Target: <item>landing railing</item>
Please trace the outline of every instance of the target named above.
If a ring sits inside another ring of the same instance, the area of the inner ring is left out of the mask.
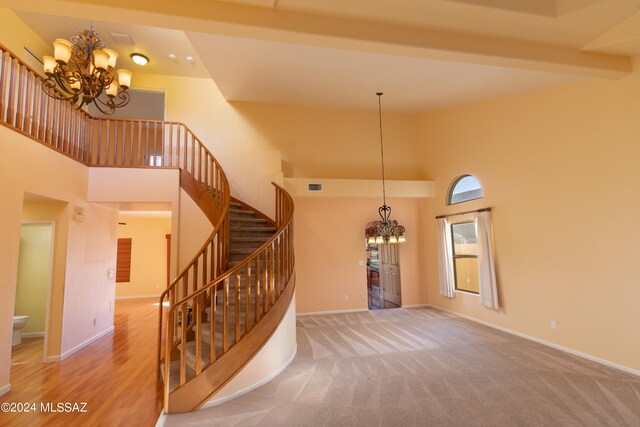
[[[18,58],[4,46],[0,44],[0,123],[65,155],[82,163],[87,164],[86,138],[91,118],[85,111],[75,109],[69,102],[54,99],[46,95],[42,87],[43,79],[38,73]]]
[[[195,388],[189,391],[191,398],[201,404],[221,387],[245,364],[268,338],[283,316],[292,294],[294,267],[293,218],[294,205],[291,196],[281,187],[274,183],[275,189],[277,231],[270,239],[241,262],[200,289],[172,304],[166,316],[165,342],[173,342],[175,346],[165,346],[164,363],[165,410],[171,413],[188,411],[196,408],[184,404],[184,395],[172,399],[173,394],[185,394],[181,388],[191,380],[196,379],[202,374],[211,374],[206,370],[238,346],[242,339],[255,332],[252,340],[241,341],[245,346],[237,351],[236,358],[225,366],[229,371],[222,375],[214,375],[204,380],[208,388]],[[187,364],[187,345],[194,342],[192,368],[189,379]],[[177,374],[172,375],[171,361],[177,362]],[[280,297],[286,293],[288,301],[280,301]],[[208,318],[207,331],[203,326]],[[208,340],[203,338],[206,333]]]

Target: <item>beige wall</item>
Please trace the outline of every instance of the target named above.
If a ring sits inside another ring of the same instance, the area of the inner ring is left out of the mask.
[[[23,315],[30,316],[23,330],[23,333],[44,333],[45,329],[47,297],[50,283],[52,260],[52,245],[53,233],[52,224],[23,224],[20,231],[20,247],[14,315]]]
[[[116,283],[116,297],[157,296],[167,287],[167,244],[166,235],[171,233],[171,217],[152,217],[128,214],[122,211],[119,216],[119,222],[127,225],[118,225],[118,238],[132,238],[131,271],[130,282]]]
[[[296,309],[298,313],[338,310],[367,309],[366,265],[360,266],[358,260],[366,261],[364,229],[367,222],[378,219],[377,209],[382,200],[367,198],[355,199],[333,198],[310,198],[296,197],[295,202],[295,240],[297,281],[296,282]],[[400,245],[399,250],[403,305],[423,304],[427,302],[426,286],[419,276],[419,258],[418,201],[409,199],[394,199],[387,200],[393,209],[393,217],[407,228],[407,242]],[[345,293],[350,298],[344,302]]]
[[[640,73],[636,73],[617,81],[591,81],[424,114],[421,119],[425,171],[436,183],[436,198],[419,203],[423,232],[424,267],[420,276],[428,283],[429,303],[635,369],[640,368],[640,311],[637,306],[640,296],[640,288],[637,283],[637,242],[640,238],[636,212],[640,209],[640,193],[638,189],[638,160],[640,156],[640,104],[635,94],[640,93]],[[501,309],[497,311],[484,309],[474,295],[459,293],[454,301],[438,296],[435,215],[485,207],[493,207],[496,262]],[[475,174],[484,187],[485,199],[447,207],[444,202],[447,187],[454,178],[465,173]],[[551,320],[557,321],[557,331],[550,329]]]
[[[273,211],[273,194],[270,181],[281,182],[281,172],[290,177],[343,178],[376,179],[380,177],[379,154],[378,115],[376,111],[362,111],[238,102],[229,103],[224,99],[212,80],[143,74],[136,73],[133,82],[135,88],[166,91],[166,119],[185,123],[202,141],[220,162],[229,180],[233,195],[268,214]],[[418,139],[418,122],[414,114],[384,113],[387,179],[417,180],[423,177],[420,157],[415,155],[415,145]],[[376,105],[373,96],[372,107]]]
[[[32,64],[31,59],[26,56],[24,49],[26,46],[34,53],[40,57],[44,55],[53,53],[53,47],[47,43],[32,30],[10,9],[0,8],[0,21],[3,25],[0,25],[0,43],[12,51],[15,55],[24,60],[29,64]],[[40,72],[41,65],[35,70]]]

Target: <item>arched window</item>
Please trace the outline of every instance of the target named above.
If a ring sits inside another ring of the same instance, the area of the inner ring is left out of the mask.
[[[447,199],[447,204],[450,205],[468,201],[481,198],[483,197],[483,191],[480,183],[473,175],[462,175],[454,180],[450,187]]]

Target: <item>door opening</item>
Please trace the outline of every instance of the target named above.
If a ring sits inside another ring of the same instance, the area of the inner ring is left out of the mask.
[[[398,308],[402,306],[401,295],[401,288],[398,249],[398,244],[371,244],[367,243],[367,269],[367,283],[368,305],[369,310],[373,310],[393,308]],[[368,224],[365,230],[370,229],[373,224]],[[365,232],[365,240],[369,237]]]
[[[47,339],[49,310],[48,306],[52,275],[53,243],[53,222],[22,222],[20,233],[20,243],[13,323],[12,352],[12,364],[18,363],[41,362],[46,358],[45,352]]]

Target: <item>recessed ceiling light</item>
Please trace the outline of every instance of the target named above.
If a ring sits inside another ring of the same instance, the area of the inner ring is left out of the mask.
[[[149,58],[142,54],[138,53],[132,53],[130,56],[134,63],[138,65],[142,66],[146,65],[149,61]]]

